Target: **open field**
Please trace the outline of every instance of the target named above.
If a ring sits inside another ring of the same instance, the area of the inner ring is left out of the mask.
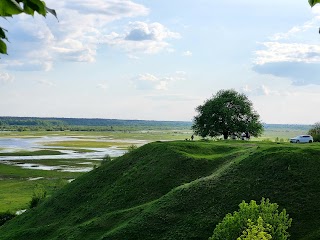
[[[47,171],[43,170],[23,169],[18,166],[14,166],[10,165],[0,164],[0,212],[7,212],[5,211],[15,212],[22,209],[26,209],[32,197],[33,191],[37,184],[43,185],[48,193],[50,195],[59,188],[66,184],[68,180],[77,178],[83,173],[71,172]]]

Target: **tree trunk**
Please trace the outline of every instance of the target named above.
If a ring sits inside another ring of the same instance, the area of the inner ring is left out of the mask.
[[[225,132],[223,133],[224,139],[225,140],[229,139],[228,138],[228,134],[229,133]]]

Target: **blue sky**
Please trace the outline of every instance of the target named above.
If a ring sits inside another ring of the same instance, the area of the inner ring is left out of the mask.
[[[46,5],[57,10],[59,22],[53,16],[41,17],[19,16],[7,20],[1,19],[1,25],[7,29],[10,42],[8,46],[9,55],[0,59],[0,116],[76,117],[163,120],[191,120],[195,114],[195,108],[219,90],[232,88],[247,95],[260,115],[263,122],[270,123],[299,123],[312,124],[320,120],[320,36],[318,32],[320,25],[320,7],[310,8],[307,1],[275,0],[263,1],[241,0],[234,1],[184,0],[167,1],[139,0],[62,0],[58,1],[48,0]]]

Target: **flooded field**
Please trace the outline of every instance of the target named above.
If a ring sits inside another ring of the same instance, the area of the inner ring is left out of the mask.
[[[127,151],[126,149],[131,145],[141,146],[149,141],[143,140],[126,139],[120,140],[115,140],[111,138],[90,136],[86,137],[80,136],[44,136],[40,137],[9,138],[5,137],[0,139],[0,163],[5,164],[18,166],[22,168],[31,169],[65,171],[85,172],[91,170],[94,166],[98,164],[97,161],[101,160],[106,154],[113,158],[123,155]],[[64,164],[57,165],[55,164],[60,162],[65,159]],[[42,160],[53,160],[51,161],[46,161],[44,165]],[[48,154],[46,156],[46,152],[41,150],[47,150]],[[75,159],[77,160],[75,164]]]

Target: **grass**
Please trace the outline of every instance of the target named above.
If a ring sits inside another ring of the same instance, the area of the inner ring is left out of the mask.
[[[299,144],[233,141],[197,142],[176,141],[174,142],[157,142],[145,145],[132,152],[105,164],[98,168],[79,177],[74,181],[67,185],[38,207],[19,216],[0,228],[0,239],[146,239],[209,239],[215,226],[225,215],[238,209],[238,204],[243,200],[254,200],[259,201],[263,196],[280,205],[280,209],[285,208],[294,221],[290,230],[292,240],[303,239],[320,239],[320,210],[317,205],[320,194],[319,176],[320,168],[320,144]]]
[[[5,212],[7,211],[14,212],[21,209],[25,209],[31,199],[35,185],[41,183],[47,190],[49,195],[55,190],[61,181],[70,179],[74,179],[83,174],[84,173],[61,172],[55,171],[51,171],[28,169],[23,169],[19,166],[0,164],[0,212]],[[29,181],[30,178],[37,178],[42,177],[43,179],[35,181]]]
[[[54,179],[41,179],[34,181],[27,180],[23,179],[6,179],[0,181],[0,197],[1,201],[0,206],[0,212],[6,212],[8,211],[14,213],[19,210],[23,209],[27,209],[30,201],[32,197],[34,189],[35,189],[38,183],[44,186],[49,196],[63,185],[67,184],[67,179],[62,179],[56,178]]]

